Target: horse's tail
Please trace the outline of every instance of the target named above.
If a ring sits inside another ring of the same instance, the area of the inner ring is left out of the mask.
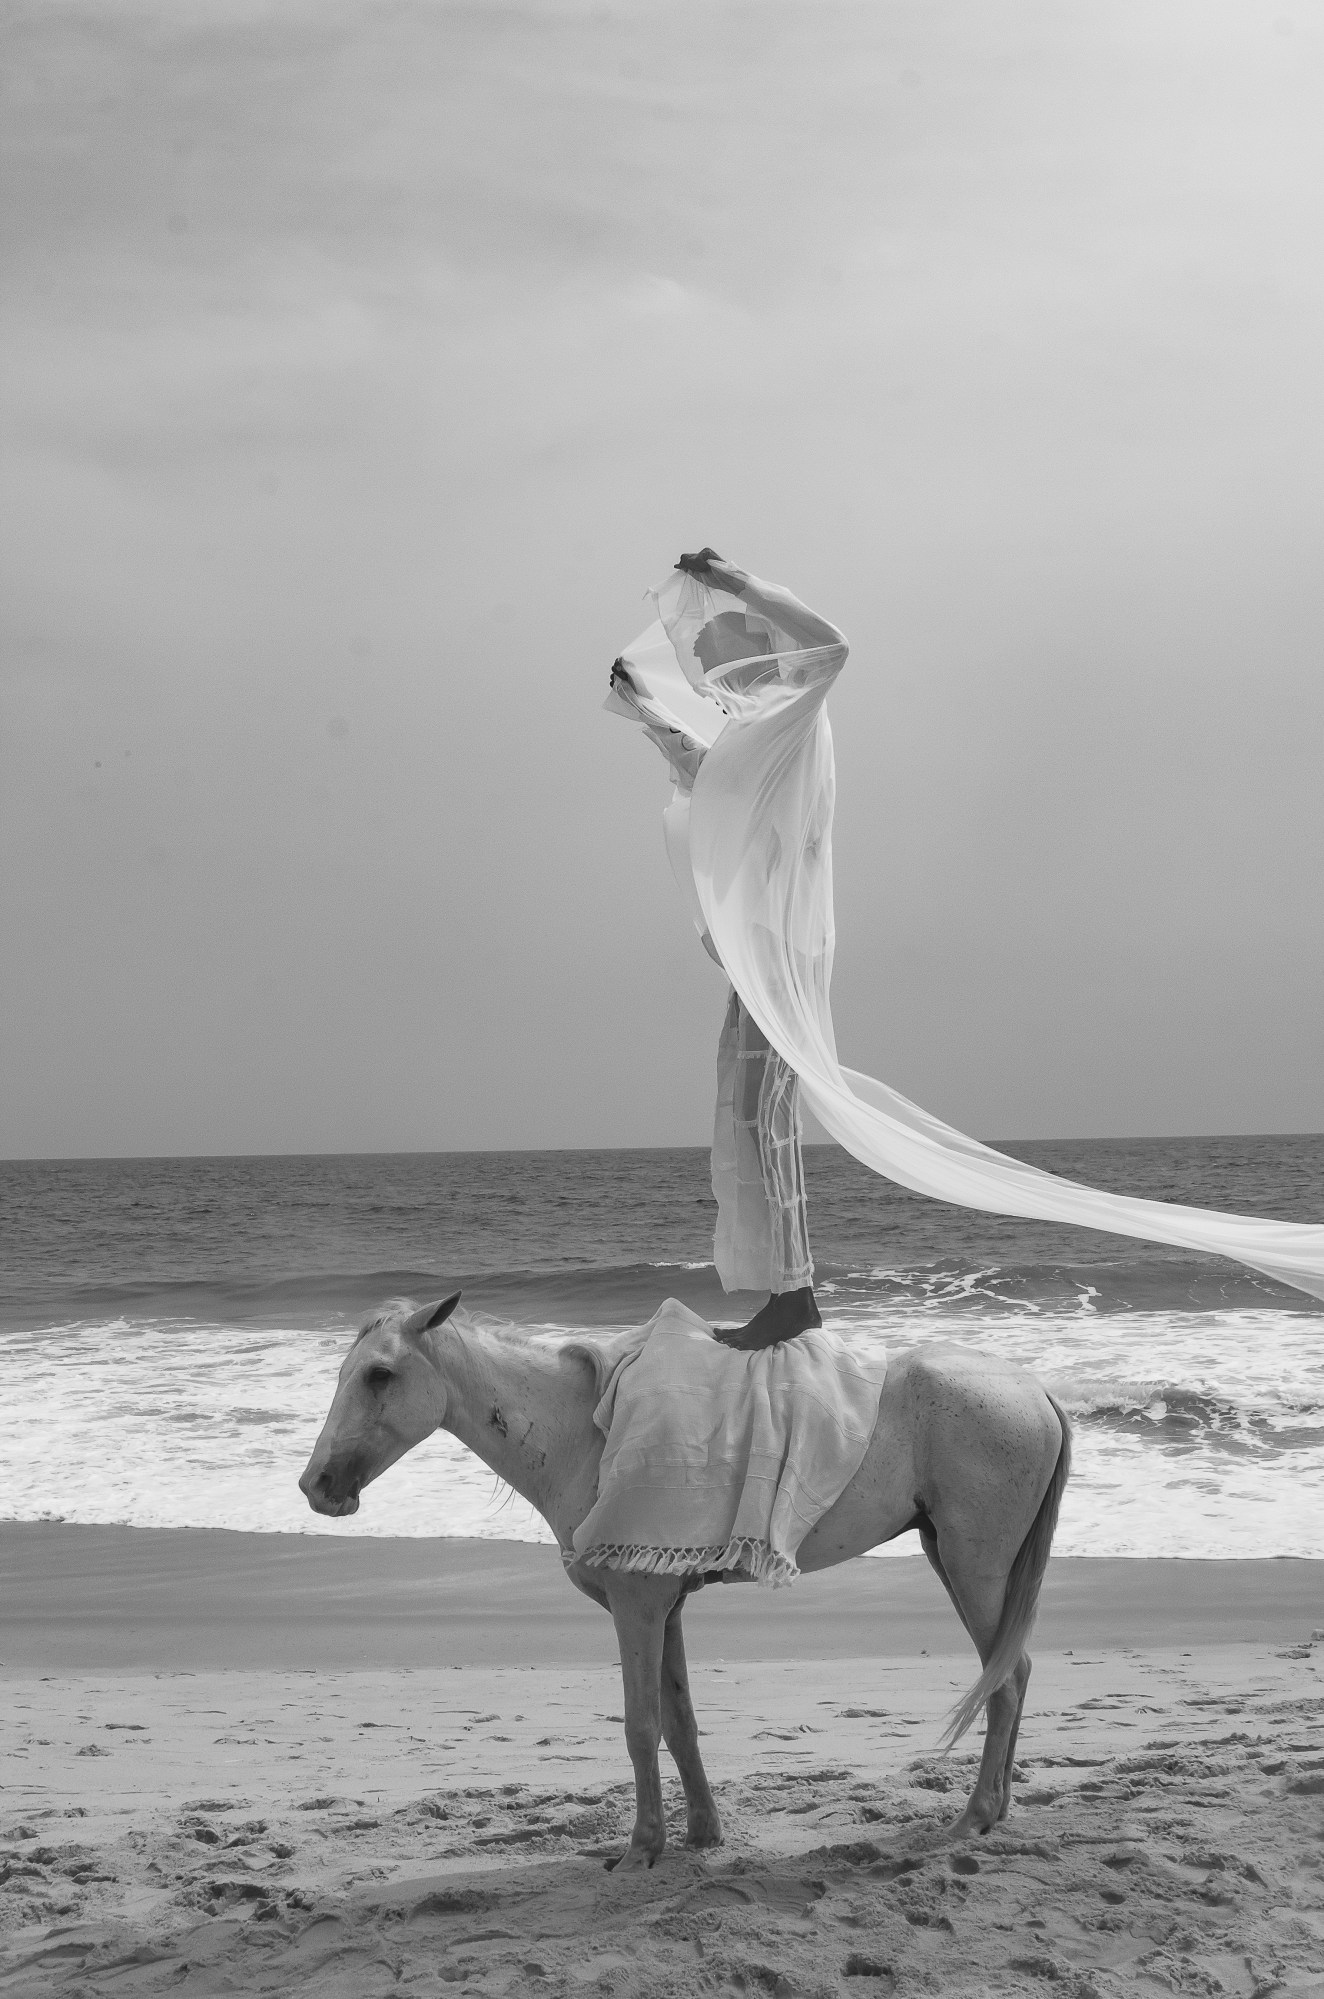
[[[977,1682],[951,1712],[940,1746],[951,1748],[969,1728],[993,1692],[1012,1674],[1021,1656],[1036,1618],[1041,1583],[1049,1556],[1063,1493],[1070,1473],[1072,1432],[1069,1418],[1054,1396],[1047,1396],[1061,1427],[1061,1443],[1056,1465],[1035,1518],[1012,1564],[991,1654]]]

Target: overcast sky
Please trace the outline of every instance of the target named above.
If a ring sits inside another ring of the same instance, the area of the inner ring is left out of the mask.
[[[1324,34],[1318,9],[1234,0],[892,0],[620,5],[44,0],[6,8],[4,514],[6,626],[0,688],[0,1150],[9,1156],[705,1142],[723,990],[682,913],[662,852],[662,760],[600,706],[610,659],[645,621],[641,592],[704,541],[831,616],[853,645],[831,706],[838,751],[836,1009],[841,1056],[981,1137],[1324,1128],[1324,691],[1320,548],[1324,526]]]

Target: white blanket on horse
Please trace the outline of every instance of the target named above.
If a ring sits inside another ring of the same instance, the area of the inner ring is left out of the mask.
[[[573,1557],[587,1566],[684,1575],[729,1571],[777,1586],[795,1580],[797,1550],[808,1531],[836,1501],[861,1464],[875,1428],[887,1362],[876,1349],[862,1358],[826,1330],[811,1330],[770,1349],[745,1354],[720,1344],[704,1321],[676,1300],[668,1300],[612,1370],[593,1418],[606,1437],[596,1503],[573,1536]]]

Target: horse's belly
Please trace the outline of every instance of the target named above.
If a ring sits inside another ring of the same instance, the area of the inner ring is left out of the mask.
[[[859,1556],[904,1530],[916,1516],[914,1457],[910,1441],[888,1417],[885,1390],[877,1428],[858,1471],[833,1505],[802,1540],[795,1560],[801,1573],[813,1572]]]

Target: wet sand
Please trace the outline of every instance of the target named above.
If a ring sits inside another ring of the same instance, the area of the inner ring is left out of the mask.
[[[120,1667],[130,1671],[274,1666],[335,1668],[589,1663],[616,1659],[611,1622],[567,1583],[554,1549],[513,1542],[279,1535],[35,1523],[0,1525],[0,1666],[39,1670]],[[1289,1641],[1309,1624],[1324,1624],[1324,1562],[1065,1559],[1051,1562],[1041,1598],[1038,1647]],[[805,1659],[917,1654],[923,1649],[974,1656],[946,1597],[922,1556],[854,1561],[776,1592],[735,1585],[706,1589],[686,1610],[687,1642],[692,1658]]]
[[[974,1655],[922,1561],[861,1562],[779,1593],[714,1588],[686,1609],[694,1691],[727,1844],[701,1856],[684,1851],[679,1789],[665,1759],[673,1844],[651,1873],[621,1878],[602,1865],[628,1834],[632,1803],[611,1624],[564,1583],[554,1551],[508,1544],[357,1541],[48,1527],[0,1529],[4,1801],[0,1808],[0,1993],[581,1994],[747,1993],[854,1999],[895,1992],[1324,1994],[1324,1642],[1324,1563],[1060,1562],[1049,1567],[1011,1818],[989,1837],[954,1847],[941,1836],[973,1774],[968,1742],[948,1759],[933,1753],[940,1715],[974,1675]]]

